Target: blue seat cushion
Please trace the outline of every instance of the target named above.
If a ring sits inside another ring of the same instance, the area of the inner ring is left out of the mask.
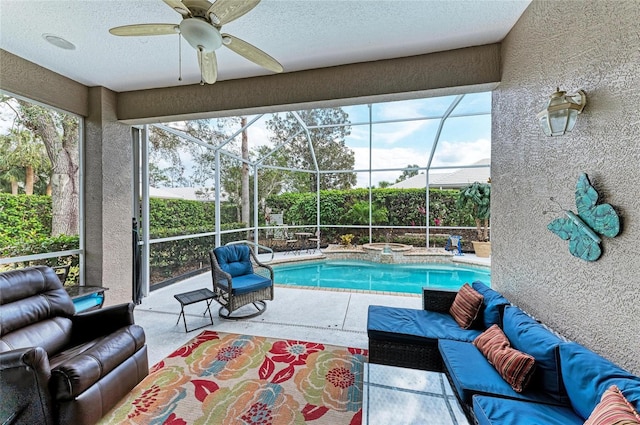
[[[470,406],[473,394],[488,395],[496,395],[501,397],[553,404],[561,404],[548,395],[537,390],[526,388],[520,393],[516,392],[500,375],[477,348],[472,343],[449,340],[439,340],[438,345],[444,365],[450,376],[455,390],[463,401]]]
[[[369,338],[381,340],[404,342],[414,342],[418,343],[427,339],[437,339],[446,338],[472,342],[481,332],[473,329],[462,329],[449,314],[416,309],[390,307],[384,306],[370,305],[368,311],[367,329]]]
[[[534,357],[536,364],[534,374],[529,384],[530,389],[537,387],[563,403],[569,402],[562,380],[560,369],[559,347],[563,340],[515,306],[507,306],[504,311],[503,324],[503,330],[513,347]]]
[[[570,407],[559,406],[493,397],[477,395],[473,397],[473,411],[479,425],[497,425],[501,424],[508,425],[516,424],[547,425],[582,425],[584,420],[577,415]]]
[[[214,253],[217,261],[221,269],[233,277],[245,275],[253,273],[253,267],[252,265],[248,246],[244,245],[230,245],[228,246],[219,247],[214,249]]]
[[[237,295],[248,293],[258,290],[270,287],[272,283],[270,279],[257,274],[250,274],[232,278],[232,294]],[[227,291],[229,290],[227,282],[224,280],[218,283]]]
[[[505,306],[511,303],[503,296],[480,281],[474,281],[471,286],[485,298],[483,302],[484,306],[476,320],[482,324],[482,329],[486,329],[490,327],[494,324],[501,326],[501,313]]]
[[[576,343],[563,343],[560,347],[560,361],[563,381],[574,410],[584,419],[588,417],[600,401],[602,394],[612,385],[617,385],[626,399],[633,405],[637,412],[640,408],[640,377],[635,376],[595,353]]]

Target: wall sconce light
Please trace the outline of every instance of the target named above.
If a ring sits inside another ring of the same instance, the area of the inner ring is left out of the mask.
[[[586,95],[584,91],[580,90],[575,94],[567,95],[565,91],[561,91],[558,87],[555,92],[551,95],[549,103],[545,109],[538,113],[537,117],[544,133],[548,136],[559,136],[563,135],[567,132],[571,132],[575,124],[578,114],[580,114],[586,104]]]

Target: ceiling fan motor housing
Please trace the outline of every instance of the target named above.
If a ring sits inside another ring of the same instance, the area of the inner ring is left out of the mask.
[[[212,52],[219,48],[222,44],[222,37],[219,31],[214,26],[202,19],[198,18],[185,18],[180,24],[180,31],[182,35],[193,48],[197,50],[202,50],[205,52]]]

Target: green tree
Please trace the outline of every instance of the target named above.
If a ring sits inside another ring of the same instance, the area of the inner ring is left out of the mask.
[[[393,183],[386,181],[380,181],[378,184],[378,188],[386,188],[390,187]]]
[[[6,135],[0,136],[0,184],[2,184],[2,192],[10,192],[14,195],[19,195],[19,185],[25,181],[25,169],[14,161],[13,155],[15,150],[14,139]],[[15,131],[13,128],[11,131]]]
[[[355,162],[355,153],[345,144],[345,139],[350,133],[348,114],[340,108],[328,108],[299,111],[298,115],[307,126],[316,127],[309,130],[310,137],[319,170],[353,170]],[[289,112],[283,115],[275,114],[266,124],[271,133],[271,140],[277,145],[281,145],[283,152],[288,159],[288,167],[297,169],[317,171],[313,158],[306,133],[293,113]],[[356,182],[356,173],[323,173],[320,177],[320,188],[325,189],[350,189]],[[318,189],[315,173],[299,173],[291,173],[290,190],[300,192],[314,192]]]
[[[34,139],[43,143],[51,166],[52,226],[52,236],[63,235],[78,235],[79,211],[79,121],[76,117],[23,101],[5,97],[1,100],[8,106],[14,109],[17,117],[16,121],[20,127],[29,131]],[[37,150],[33,150],[34,166],[39,162]],[[30,171],[26,170],[25,177],[29,175]]]
[[[267,213],[266,208],[266,200],[271,196],[283,192],[286,187],[287,182],[291,180],[291,172],[273,168],[268,168],[268,166],[277,167],[287,167],[288,157],[280,150],[273,151],[271,147],[264,145],[257,148],[257,157],[260,158],[262,167],[258,167],[258,188],[259,192],[258,197],[263,216]]]
[[[396,179],[395,183],[399,183],[400,182],[408,179],[414,176],[418,175],[418,170],[412,170],[408,168],[417,168],[420,166],[416,164],[410,164],[405,167],[408,169],[403,170],[401,175]]]
[[[155,127],[150,127],[149,142],[149,174],[150,186],[155,187],[175,187],[186,186],[187,180],[184,176],[184,167],[180,153],[183,142],[179,137],[174,134],[162,130]]]

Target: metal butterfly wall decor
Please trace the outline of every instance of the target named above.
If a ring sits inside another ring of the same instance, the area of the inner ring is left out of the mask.
[[[608,237],[615,237],[620,231],[619,217],[613,207],[609,204],[597,204],[598,193],[590,183],[587,175],[583,173],[579,177],[576,185],[575,194],[577,210],[577,215],[568,210],[564,211],[566,217],[556,219],[549,223],[547,228],[564,240],[569,240],[569,250],[571,254],[586,261],[596,261],[602,253],[600,245],[601,239],[598,234]]]

